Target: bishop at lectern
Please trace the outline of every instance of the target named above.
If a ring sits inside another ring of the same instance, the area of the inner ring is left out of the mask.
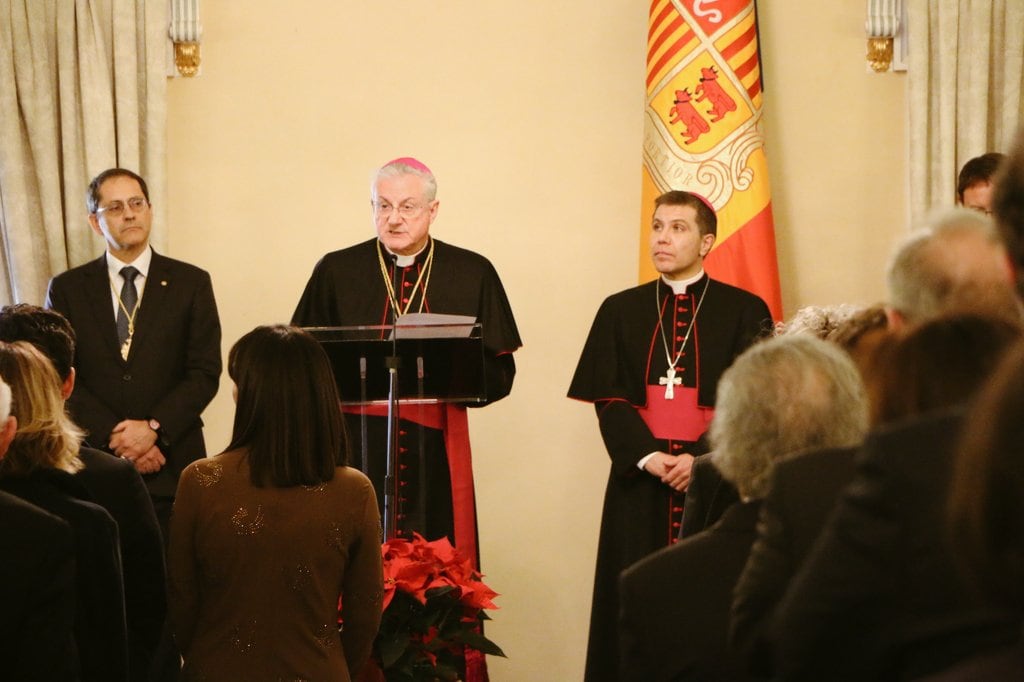
[[[378,169],[370,197],[378,237],[324,256],[315,267],[291,321],[299,326],[393,325],[398,317],[412,313],[438,313],[470,316],[482,325],[486,393],[482,405],[499,400],[510,393],[516,369],[512,353],[522,345],[508,299],[495,269],[484,256],[435,240],[428,232],[437,214],[436,182],[429,168],[415,159],[401,157]],[[400,404],[397,471],[402,511],[397,521],[398,535],[409,538],[414,531],[432,540],[446,535],[476,562],[478,556],[474,493],[466,408],[463,404]],[[387,433],[386,405],[366,408],[347,406],[344,410],[353,452],[361,451],[361,422],[365,419],[369,458],[367,474],[374,483],[379,501],[383,504]]]

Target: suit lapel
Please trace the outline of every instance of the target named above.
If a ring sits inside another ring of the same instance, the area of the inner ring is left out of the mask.
[[[86,296],[91,303],[93,316],[99,326],[105,345],[120,359],[120,348],[118,344],[116,322],[113,306],[112,286],[105,254],[89,264],[85,271],[85,289]]]
[[[167,259],[161,256],[154,251],[147,276],[146,282],[135,324],[135,331],[129,356],[130,363],[146,343],[153,343],[155,333],[154,328],[162,316],[162,312],[167,304],[167,297],[174,284]]]

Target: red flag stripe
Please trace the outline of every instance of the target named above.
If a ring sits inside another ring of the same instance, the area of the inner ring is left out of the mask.
[[[688,43],[695,37],[692,30],[687,30],[687,32],[666,51],[653,67],[649,70],[647,80],[648,88],[654,80],[656,75],[663,69],[666,63]]]
[[[658,16],[650,20],[648,41],[652,38],[658,27],[664,22],[667,17],[674,10],[672,3],[668,2],[666,5],[658,15]],[[651,11],[653,11],[657,1],[652,2]]]
[[[752,101],[761,91],[761,85],[760,78],[758,78],[746,89],[750,97]]]
[[[721,279],[729,283],[757,294],[767,303],[775,320],[782,319],[781,293],[775,261],[775,235],[770,200],[761,211],[711,251],[703,264],[710,277]],[[771,254],[771,259],[750,258],[748,254]]]
[[[756,50],[744,63],[734,69],[735,74],[738,78],[742,79],[753,70],[758,67],[758,55]]]
[[[647,63],[651,62],[656,52],[673,33],[683,24],[683,20],[681,16],[677,16],[666,29],[659,34],[654,42],[650,47],[647,56]]]
[[[752,22],[750,27],[731,44],[721,51],[723,58],[728,60],[748,45],[756,36],[756,27]]]

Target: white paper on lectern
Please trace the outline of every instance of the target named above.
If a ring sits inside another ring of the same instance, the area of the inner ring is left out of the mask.
[[[477,319],[473,316],[427,313],[410,313],[396,319],[394,332],[397,339],[448,338],[469,338]]]

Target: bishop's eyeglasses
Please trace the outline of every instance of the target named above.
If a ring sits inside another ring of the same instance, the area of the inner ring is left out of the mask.
[[[405,218],[410,218],[416,215],[425,208],[425,206],[409,202],[404,202],[395,208],[390,202],[379,200],[370,202],[376,216],[381,217],[386,217],[397,211],[399,215]]]

